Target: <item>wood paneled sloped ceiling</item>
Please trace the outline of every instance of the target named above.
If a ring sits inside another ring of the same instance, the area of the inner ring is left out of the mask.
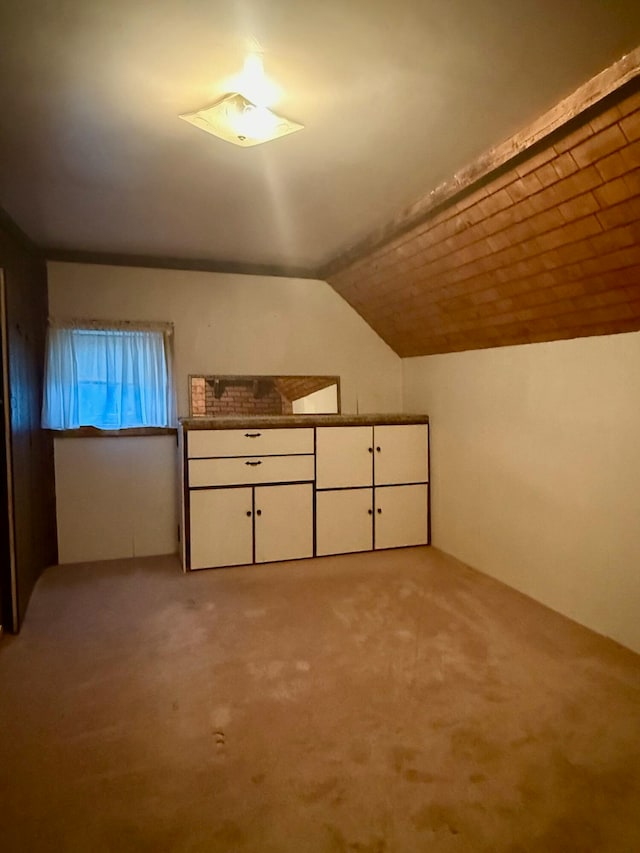
[[[479,182],[475,183],[400,234],[336,261],[323,275],[400,356],[405,357],[640,330],[640,88],[638,76]]]

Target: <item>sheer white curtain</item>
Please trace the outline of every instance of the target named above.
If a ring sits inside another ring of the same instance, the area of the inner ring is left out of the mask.
[[[42,424],[45,428],[61,430],[89,426],[110,430],[138,427],[167,427],[173,424],[173,401],[170,340],[167,331],[120,328],[91,328],[52,326],[48,332]]]

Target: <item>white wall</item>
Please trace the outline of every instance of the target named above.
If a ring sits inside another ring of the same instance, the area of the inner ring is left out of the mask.
[[[50,315],[54,317],[172,321],[175,325],[175,368],[179,416],[188,416],[187,378],[189,374],[301,374],[340,375],[343,413],[400,411],[401,403],[402,362],[392,351],[329,285],[321,281],[51,262],[48,266]],[[168,484],[175,475],[175,443],[169,438],[59,439],[55,442],[60,561],[68,562],[170,552],[176,549],[177,491]]]
[[[60,562],[67,563],[172,553],[176,550],[178,515],[177,509],[178,481],[178,465],[176,441],[171,435],[139,438],[80,438],[57,439],[55,445],[56,494]]]
[[[409,359],[403,361],[405,412],[428,412],[432,423],[433,544],[597,631],[640,652],[640,333],[620,335]]]
[[[292,401],[292,410],[294,414],[338,413],[338,404],[338,388],[335,384],[307,395],[297,400]]]

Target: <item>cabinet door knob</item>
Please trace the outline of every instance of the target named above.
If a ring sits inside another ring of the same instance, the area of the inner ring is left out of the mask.
[[[372,509],[368,509],[368,514],[371,515],[373,514],[373,510]]]
[[[373,453],[373,447],[369,447],[368,450],[369,453]]]
[[[247,511],[246,513],[247,517],[251,517],[252,516],[252,512],[251,511]]]
[[[257,516],[261,516],[262,512],[259,508],[256,512]]]
[[[378,508],[377,511],[378,514],[382,514],[382,509],[380,508]]]
[[[380,446],[376,446],[376,450],[377,452],[381,452],[381,448]]]

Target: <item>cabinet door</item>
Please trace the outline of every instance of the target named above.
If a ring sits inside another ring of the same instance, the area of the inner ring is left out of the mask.
[[[373,430],[371,426],[349,427],[322,427],[316,429],[316,488],[321,489],[366,486],[372,485],[373,466],[372,462],[373,450]]]
[[[256,486],[255,491],[255,559],[256,563],[313,557],[313,488],[311,483],[305,484],[268,486]]]
[[[378,488],[375,491],[375,549],[427,544],[428,507],[427,485],[409,485]]]
[[[373,490],[369,488],[363,489],[348,489],[316,492],[316,552],[318,556],[371,550],[373,546],[373,533],[372,514]]]
[[[190,569],[196,569],[247,564],[252,562],[253,554],[252,488],[231,489],[190,490]]]
[[[379,485],[427,482],[428,478],[427,453],[428,441],[428,431],[426,423],[415,425],[374,426],[375,467],[375,484]]]

